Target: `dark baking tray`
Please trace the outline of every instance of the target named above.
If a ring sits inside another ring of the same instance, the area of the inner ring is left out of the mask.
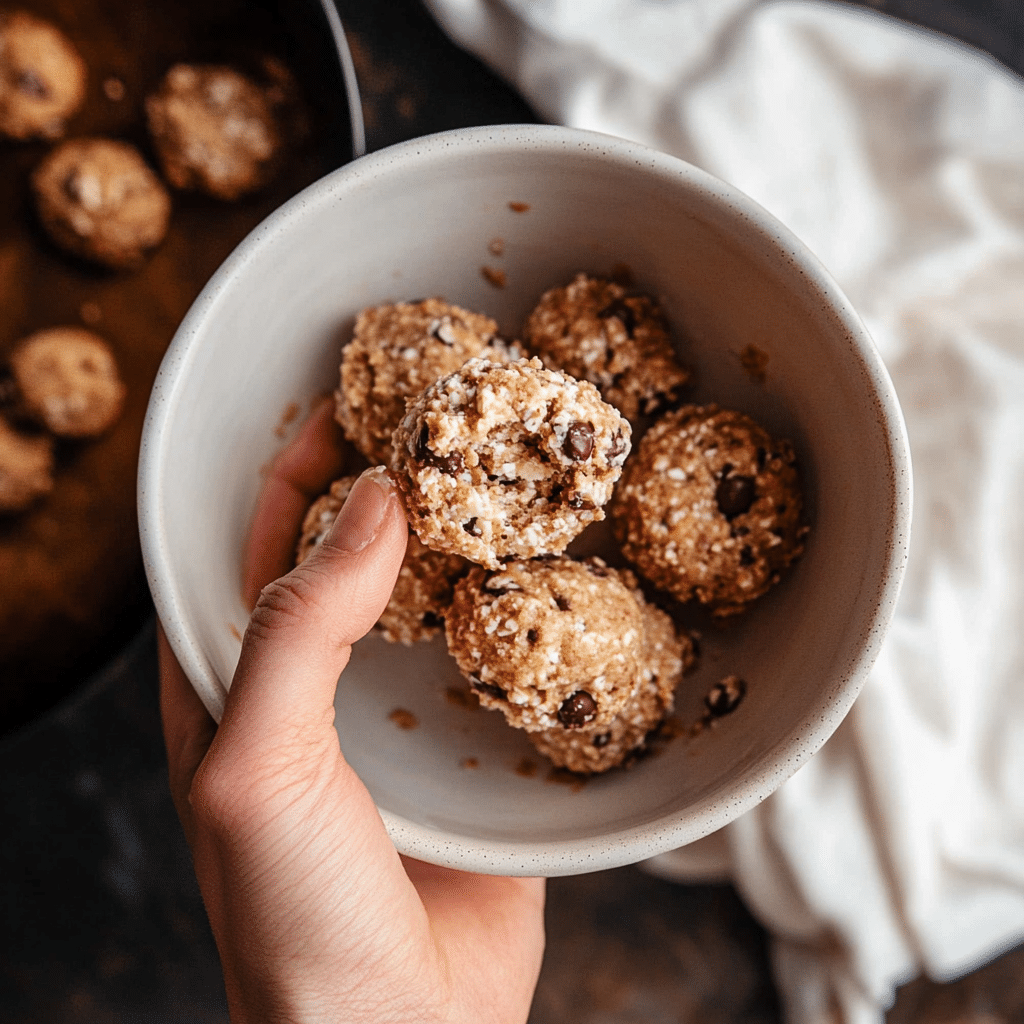
[[[97,441],[60,446],[55,491],[25,515],[0,517],[0,735],[8,734],[64,699],[97,673],[135,636],[152,614],[140,553],[136,516],[136,467],[144,414],[158,365],[181,319],[212,273],[247,233],[280,204],[327,171],[350,160],[359,146],[361,122],[356,103],[351,111],[346,90],[344,39],[330,0],[146,0],[19,0],[17,6],[54,21],[76,44],[90,68],[85,108],[69,124],[67,136],[101,135],[134,141],[151,158],[142,115],[144,98],[174,61],[225,62],[245,68],[267,53],[281,57],[294,74],[311,126],[306,140],[294,149],[280,176],[259,196],[231,204],[176,192],[169,236],[139,272],[114,274],[71,259],[52,246],[37,225],[30,200],[28,176],[49,145],[0,140],[0,357],[30,331],[57,324],[82,324],[99,310],[94,329],[112,345],[129,390],[125,413],[113,431]],[[111,77],[124,84],[124,98],[114,101],[103,88]]]

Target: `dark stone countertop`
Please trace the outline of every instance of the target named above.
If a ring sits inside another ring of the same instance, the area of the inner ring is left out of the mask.
[[[0,744],[0,799],[5,813],[0,855],[0,1024],[219,1021],[227,1019],[218,963],[184,842],[168,794],[159,726],[154,635],[151,624],[105,671],[84,685],[70,701]],[[781,1017],[769,969],[766,936],[730,886],[673,885],[627,868],[552,881],[549,890],[549,946],[530,1024],[779,1024]],[[356,57],[371,149],[431,131],[473,124],[537,120],[527,106],[472,58],[452,47],[415,0],[375,3],[337,0]],[[1024,1020],[1024,948],[1017,948],[952,985],[940,985],[921,979],[904,986],[886,1024],[989,1024]],[[1024,68],[1024,7],[1019,0],[881,0],[867,5],[947,32],[987,50],[1018,71]]]

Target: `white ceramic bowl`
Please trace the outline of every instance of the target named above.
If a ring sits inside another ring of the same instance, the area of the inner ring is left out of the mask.
[[[428,861],[489,873],[558,875],[615,867],[682,845],[721,827],[770,794],[822,745],[850,708],[880,647],[899,589],[908,543],[912,483],[904,427],[891,382],[858,316],[805,246],[747,197],[679,160],[609,137],[549,126],[507,126],[463,130],[415,140],[355,161],[300,193],[248,237],[207,286],[179,330],[157,378],[144,435],[140,473],[140,519],[146,567],[159,614],[178,658],[212,715],[220,715],[248,615],[240,597],[240,555],[261,481],[260,469],[283,443],[274,432],[284,409],[335,385],[340,349],[358,310],[372,304],[436,295],[491,314],[513,336],[541,291],[581,270],[601,272],[626,263],[641,288],[660,296],[699,381],[694,398],[744,410],[795,444],[804,475],[811,532],[805,554],[779,585],[739,622],[705,637],[701,667],[680,686],[676,710],[684,721],[700,718],[703,694],[724,674],[739,673],[750,685],[741,709],[695,739],[677,738],[657,755],[574,788],[514,770],[533,748],[496,713],[464,710],[444,696],[460,678],[441,641],[408,649],[371,637],[359,643],[336,694],[337,725],[343,750],[374,796],[398,850]],[[743,370],[737,353],[750,343],[770,354],[766,383],[757,383]],[[413,711],[420,727],[402,732],[387,717],[396,706]],[[503,269],[508,285],[496,289],[480,272],[483,265]],[[488,248],[495,238],[504,241],[500,258]]]

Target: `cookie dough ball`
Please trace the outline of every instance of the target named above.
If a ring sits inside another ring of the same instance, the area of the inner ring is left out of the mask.
[[[653,298],[628,291],[618,283],[580,273],[568,286],[547,290],[529,317],[524,332],[524,342],[529,351],[540,356],[547,366],[595,384],[606,401],[613,405],[631,422],[641,414],[650,414],[671,404],[689,379],[689,372],[678,363],[662,310]]]
[[[673,708],[675,688],[695,661],[695,650],[692,640],[684,633],[678,633],[669,615],[645,601],[641,592],[634,588],[633,592],[640,609],[643,629],[641,648],[641,675],[633,695],[607,727],[590,724],[577,729],[554,728],[527,734],[534,747],[557,766],[582,774],[601,773],[619,765],[643,752],[648,735],[660,725]],[[629,585],[632,580],[631,573],[619,572],[620,577]]]
[[[23,11],[0,12],[0,134],[21,140],[32,138],[56,139],[64,134],[66,120],[79,110],[84,100],[87,74],[86,65],[73,45],[55,26]]]
[[[609,511],[624,555],[650,581],[683,602],[695,598],[719,617],[740,612],[778,581],[780,573],[802,552],[806,528],[801,525],[802,495],[791,444],[773,438],[748,416],[713,406],[686,406],[660,419],[644,437],[624,473]]]
[[[4,419],[0,417],[0,514],[22,511],[52,490],[54,485],[53,472],[54,466],[53,439],[48,435],[27,435],[16,430]]]
[[[445,617],[452,600],[455,580],[466,573],[468,565],[463,559],[431,550],[423,546],[414,535],[410,535],[407,550],[389,603],[376,624],[376,628],[388,641],[411,645],[421,640],[427,640],[442,632]],[[327,494],[315,500],[304,520],[295,564],[301,563],[322,540],[330,528],[357,478],[352,476],[335,481]]]
[[[476,567],[456,585],[454,599],[446,620],[447,647],[484,707],[500,710],[511,725],[533,732],[545,730],[607,729],[631,699],[644,672],[644,621],[630,582],[596,558],[581,563],[562,557],[513,562],[498,572]]]
[[[439,378],[460,368],[468,359],[482,355],[496,338],[497,324],[490,317],[465,310],[437,298],[429,298],[420,302],[381,305],[364,310],[357,318],[352,340],[343,348],[339,388],[336,394],[336,417],[351,442],[370,462],[387,465],[393,462],[392,436],[405,413],[406,403]]]
[[[544,368],[538,359],[504,365],[477,358],[431,385],[410,406],[394,436],[398,482],[412,527],[426,546],[462,556],[494,569],[507,560],[560,552],[588,525],[604,518],[602,507],[608,500],[630,448],[630,425],[602,399],[593,385]]]
[[[172,206],[167,190],[136,149],[128,143],[100,138],[83,138],[66,141],[53,150],[32,173],[32,187],[40,220],[55,243],[73,254],[115,269],[135,269],[166,236]]]
[[[232,68],[226,66],[178,64],[170,68],[157,91],[146,99],[146,111],[150,133],[164,174],[174,187],[185,190],[198,190],[227,202],[263,188],[277,171],[284,147],[284,138],[272,92]]]
[[[58,327],[37,332],[20,343],[10,358],[11,372],[17,384],[24,410],[58,436],[72,438],[94,437],[103,433],[115,423],[123,409],[126,393],[114,356],[104,341],[92,332],[76,327]]]

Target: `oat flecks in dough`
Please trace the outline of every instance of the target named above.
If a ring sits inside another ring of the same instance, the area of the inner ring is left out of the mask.
[[[0,417],[0,513],[9,513],[22,511],[53,489],[54,451],[53,438],[46,434],[28,435],[13,428],[4,418]]]
[[[347,437],[370,462],[389,465],[393,462],[392,435],[405,414],[407,400],[416,398],[425,388],[439,378],[460,368],[468,359],[486,354],[500,362],[507,358],[497,334],[497,323],[490,317],[463,309],[437,297],[411,303],[384,304],[366,309],[357,317],[353,338],[342,351],[339,388],[336,394],[336,416]]]
[[[476,568],[458,586],[445,628],[449,649],[484,707],[501,711],[512,726],[525,729],[536,748],[558,766],[579,772],[600,772],[617,765],[642,744],[645,737],[672,708],[674,688],[693,659],[693,646],[685,636],[678,636],[669,617],[645,602],[630,571],[610,569],[599,558],[580,562],[563,557],[516,562],[497,572]]]
[[[523,343],[549,366],[596,384],[603,397],[632,422],[642,414],[651,414],[673,403],[691,375],[677,360],[662,310],[653,298],[629,290],[614,281],[579,273],[568,286],[547,290],[527,320]]]
[[[467,571],[468,565],[463,559],[427,549],[411,534],[391,599],[374,628],[388,641],[408,645],[434,637],[442,631],[456,580]],[[296,564],[300,564],[325,537],[357,478],[350,475],[335,481],[328,492],[312,504],[304,519],[297,551]]]
[[[11,372],[17,384],[24,411],[57,436],[72,438],[96,437],[109,429],[120,417],[126,397],[126,388],[120,377],[116,361],[108,345],[94,333],[82,328],[68,326],[41,330],[31,335],[18,345],[11,357]]]
[[[55,243],[70,253],[115,269],[135,269],[142,263],[148,253],[164,239],[170,219],[171,205],[168,191],[132,145],[123,142],[99,138],[81,138],[64,141],[41,162],[32,174],[32,187],[40,220]]]
[[[803,551],[802,494],[791,444],[773,438],[747,415],[713,406],[686,406],[661,418],[647,433],[627,465],[609,511],[624,555],[646,578],[681,601],[696,599],[719,617],[742,611],[778,581],[781,572]]]
[[[175,188],[200,191],[228,202],[260,189],[270,181],[278,169],[286,142],[275,99],[281,87],[264,88],[230,66],[177,64],[170,68],[157,91],[145,100],[150,133],[166,178]]]
[[[431,385],[410,406],[394,436],[397,478],[410,523],[423,543],[495,569],[507,560],[559,553],[587,526],[604,518],[603,510],[629,451],[631,430],[628,422],[603,400],[593,385],[544,368],[538,358],[502,364],[477,358]]]
[[[60,30],[50,23],[23,11],[0,12],[0,134],[21,140],[33,138],[56,139],[64,134],[67,120],[81,107],[85,97],[87,73],[85,64],[75,47]]]

